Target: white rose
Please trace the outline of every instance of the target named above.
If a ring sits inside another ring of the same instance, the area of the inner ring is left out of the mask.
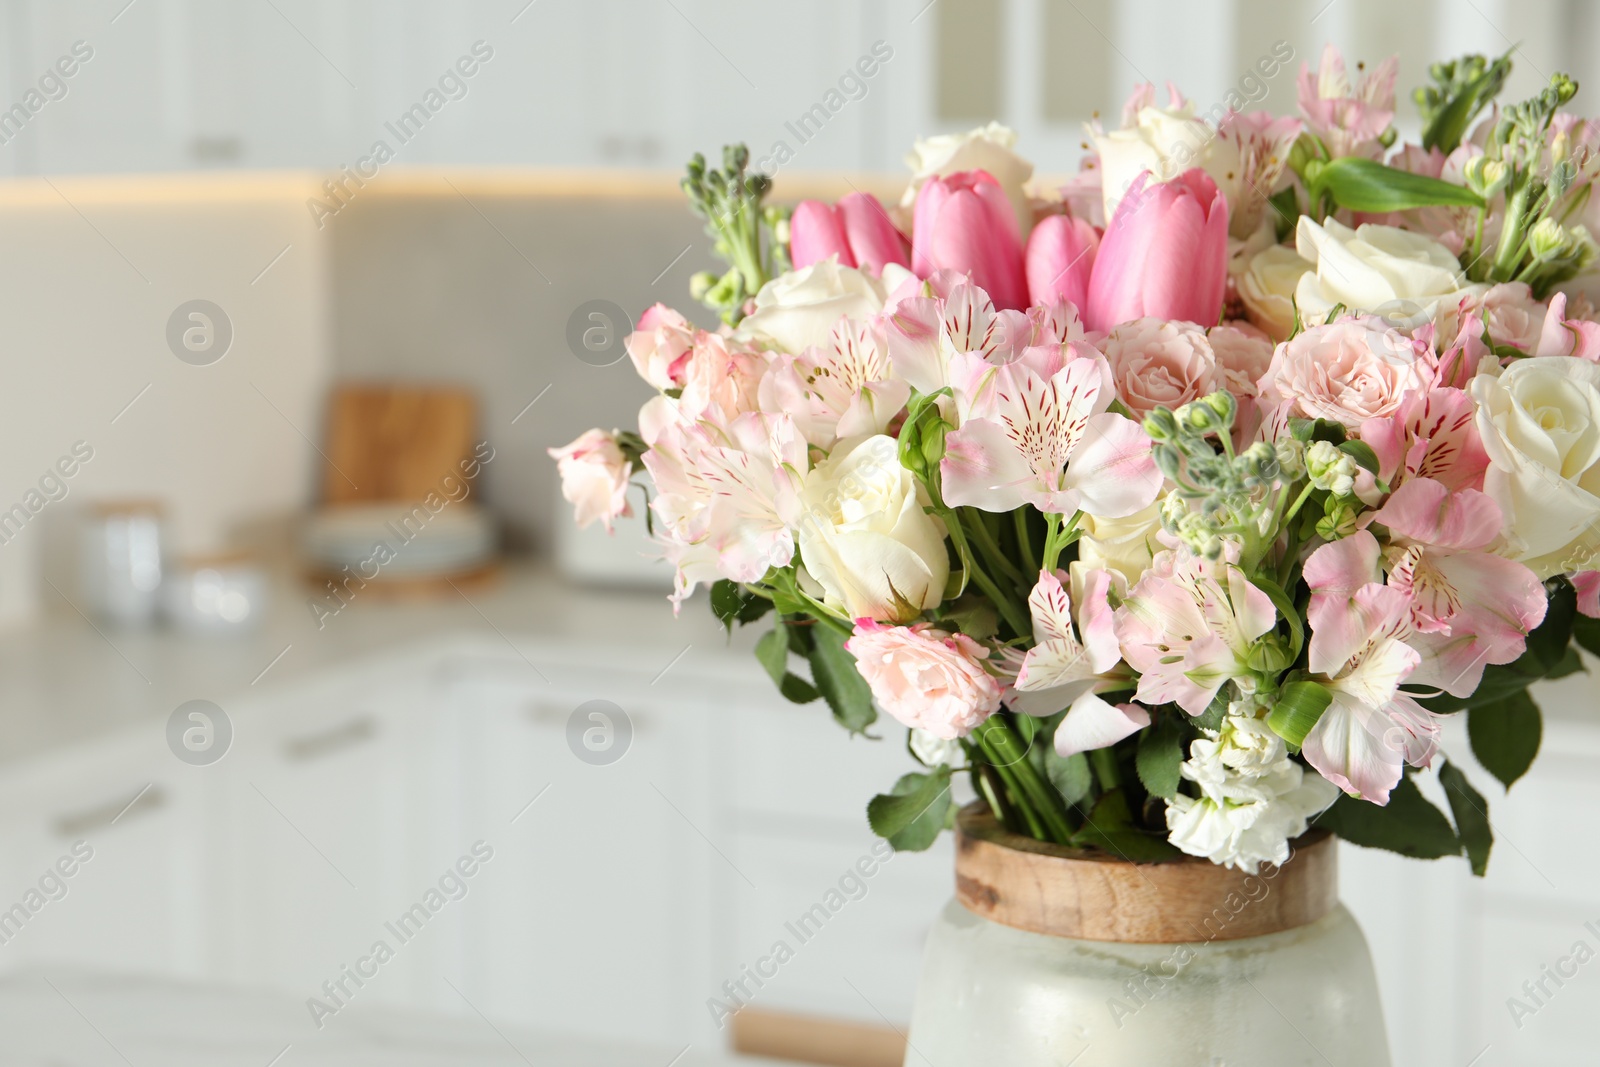
[[[1215,182],[1231,204],[1237,201],[1237,188],[1242,170],[1238,148],[1233,142],[1219,137],[1209,123],[1195,116],[1193,105],[1187,102],[1180,107],[1143,107],[1136,113],[1133,126],[1104,133],[1088,129],[1099,157],[1105,218],[1112,219],[1117,204],[1141,172],[1149,170],[1156,181],[1168,181],[1193,168],[1201,167]]]
[[[1138,582],[1151,565],[1153,554],[1163,548],[1157,537],[1162,528],[1160,504],[1159,499],[1143,510],[1125,518],[1110,519],[1090,516],[1085,513],[1079,518],[1079,528],[1083,531],[1078,543],[1078,559],[1070,567],[1075,579],[1081,571],[1108,569],[1121,575],[1130,586]]]
[[[839,265],[832,257],[797,271],[788,272],[766,283],[755,296],[755,311],[740,322],[739,336],[798,355],[810,347],[828,348],[831,344],[831,331],[840,318],[869,319],[883,309],[884,301],[883,283],[865,272]]]
[[[897,441],[888,436],[876,435],[840,443],[806,478],[801,491],[800,550],[806,571],[824,590],[824,602],[853,619],[867,617],[879,621],[904,622],[941,603],[949,573],[943,523],[924,509],[930,504],[923,486],[899,462]]]
[[[1313,270],[1313,264],[1304,259],[1292,247],[1273,245],[1251,257],[1236,282],[1237,290],[1252,323],[1264,331],[1275,341],[1285,341],[1293,332],[1295,320],[1295,294],[1302,277]]]
[[[985,170],[999,182],[1016,214],[1024,243],[1032,227],[1033,215],[1024,186],[1033,173],[1033,164],[1011,151],[1017,138],[1015,132],[999,123],[992,122],[986,126],[961,134],[942,135],[918,140],[904,160],[913,172],[912,181],[902,199],[902,206],[908,209],[914,206],[916,196],[926,178],[973,170]]]
[[[1432,319],[1443,325],[1452,320],[1463,295],[1483,293],[1485,287],[1466,283],[1456,256],[1440,243],[1422,235],[1387,226],[1365,224],[1353,230],[1330,218],[1321,226],[1306,215],[1300,218],[1295,241],[1299,255],[1313,264],[1315,271],[1301,277],[1294,295],[1305,325],[1321,324],[1335,305],[1379,316],[1396,328],[1414,328]]]
[[[1509,557],[1524,563],[1542,579],[1554,574],[1592,568],[1600,551],[1600,364],[1566,357],[1541,357],[1518,360],[1496,377],[1478,375],[1469,385],[1478,407],[1477,427],[1491,464],[1485,475],[1485,490],[1501,507]]]

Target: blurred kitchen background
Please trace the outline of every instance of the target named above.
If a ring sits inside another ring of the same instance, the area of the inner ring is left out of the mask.
[[[912,139],[1000,119],[1044,177],[1075,171],[1089,118],[1116,114],[1135,83],[1171,80],[1204,109],[1236,90],[1259,107],[1293,113],[1296,70],[1331,40],[1353,60],[1401,54],[1401,128],[1416,128],[1408,95],[1431,58],[1515,49],[1514,100],[1564,69],[1584,83],[1573,109],[1600,114],[1600,7],[1586,0],[823,0],[789,4],[691,0],[0,0],[0,769],[0,1057],[22,1062],[350,1062],[377,1041],[399,1056],[451,1049],[440,1062],[710,1063],[736,1046],[819,1063],[898,1064],[924,930],[949,892],[949,845],[884,864],[772,978],[749,971],[872,847],[861,809],[908,767],[897,726],[879,744],[847,739],[818,707],[785,706],[738,637],[724,638],[698,599],[675,622],[638,529],[574,534],[545,450],[592,426],[629,426],[647,392],[619,347],[627,322],[658,300],[691,312],[688,277],[714,264],[675,183],[686,158],[742,139],[776,171],[778,201],[868,189],[897,198]],[[1536,1016],[1513,1020],[1506,1003],[1583,941],[1600,948],[1600,858],[1584,819],[1600,737],[1593,682],[1582,675],[1547,688],[1545,755],[1507,799],[1492,791],[1498,843],[1489,879],[1469,881],[1463,860],[1424,864],[1345,849],[1344,896],[1374,942],[1396,1062],[1413,1067],[1584,1062],[1600,997],[1599,965],[1547,986]],[[401,546],[372,581],[352,581],[378,538]],[[387,926],[421,900],[430,919],[403,939]],[[1264,80],[1254,62],[1287,44],[1293,66]],[[599,352],[572,340],[599,321],[616,337]],[[750,1004],[736,1025],[719,1025],[731,988]]]

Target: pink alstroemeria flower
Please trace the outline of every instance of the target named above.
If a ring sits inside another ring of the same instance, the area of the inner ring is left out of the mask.
[[[909,400],[911,385],[893,374],[882,322],[864,322],[845,318],[834,325],[828,349],[811,348],[798,355],[778,355],[759,384],[758,396],[761,410],[791,413],[808,443],[829,450],[838,439],[882,434]]]
[[[1105,333],[1119,323],[1143,317],[1194,322],[1206,328],[1220,319],[1226,286],[1229,207],[1225,196],[1205,171],[1194,167],[1168,182],[1156,182],[1147,170],[1136,179],[1121,200],[1096,252],[1083,318],[1090,329]]]
[[[1600,618],[1600,571],[1590,570],[1572,574],[1570,579],[1577,593],[1577,609],[1583,615],[1590,618]]]
[[[1193,716],[1203,713],[1226,681],[1249,674],[1248,658],[1253,642],[1274,627],[1277,616],[1271,597],[1248,581],[1241,568],[1225,559],[1213,563],[1183,548],[1159,553],[1143,578],[1135,584],[1116,612],[1116,630],[1124,658],[1140,675],[1135,699],[1150,706],[1173,702]]]
[[[870,193],[858,192],[846,195],[833,205],[813,200],[802,201],[795,208],[790,221],[790,251],[793,269],[798,270],[836,255],[841,266],[865,269],[876,275],[889,263],[909,268],[908,243],[895,227],[880,201]]]
[[[1566,293],[1557,293],[1551,301],[1534,354],[1538,356],[1568,356],[1594,361],[1600,360],[1600,323],[1583,320],[1570,320],[1565,317],[1567,298]]]
[[[1399,690],[1422,658],[1405,640],[1410,633],[1411,594],[1378,582],[1380,547],[1370,533],[1363,531],[1317,549],[1307,561],[1303,574],[1313,593],[1307,616],[1313,627],[1307,665],[1334,698],[1305,739],[1301,753],[1323,776],[1349,794],[1383,805],[1402,775],[1404,763],[1425,767],[1438,749],[1439,718]]]
[[[1359,438],[1373,449],[1379,461],[1379,475],[1393,487],[1413,478],[1430,478],[1452,489],[1481,489],[1489,461],[1475,425],[1476,407],[1468,393],[1452,388],[1437,388],[1424,392],[1409,392],[1392,415],[1364,420],[1360,428]]]
[[[927,178],[917,197],[914,209],[912,269],[921,278],[940,270],[952,270],[970,275],[974,283],[983,288],[1000,308],[1020,310],[1029,305],[1022,239],[1017,220],[1001,183],[985,171],[977,170]]]
[[[1324,48],[1318,72],[1313,76],[1307,64],[1302,63],[1298,84],[1300,108],[1310,130],[1322,140],[1333,158],[1356,155],[1376,157],[1382,149],[1379,139],[1392,123],[1395,111],[1395,88],[1398,71],[1398,56],[1390,56],[1365,75],[1353,88],[1342,55],[1331,42]]]
[[[1106,410],[1115,396],[1105,358],[1084,343],[1029,347],[1009,363],[998,366],[971,352],[953,357],[949,369],[960,427],[948,435],[941,469],[944,501],[953,506],[973,506],[992,512],[1007,512],[1029,503],[1043,512],[1070,515],[1081,509],[1096,517],[1118,518],[1133,514],[1153,502],[1164,481],[1152,458],[1152,443],[1138,423]]]
[[[1483,550],[1501,534],[1501,511],[1493,499],[1475,489],[1452,490],[1429,478],[1415,478],[1401,485],[1372,519],[1388,527],[1392,537],[1389,587],[1412,593],[1411,624],[1416,632],[1407,640],[1423,657],[1411,680],[1440,688],[1456,696],[1468,696],[1478,688],[1485,665],[1510,663],[1525,651],[1527,634],[1544,619],[1548,602],[1541,582],[1527,566]]]
[[[785,566],[794,556],[793,530],[800,518],[799,484],[807,463],[807,445],[789,416],[751,412],[734,418],[724,429],[708,423],[672,422],[664,425],[642,460],[658,491],[651,504],[665,558],[678,568],[673,599],[676,608],[699,583],[724,578],[745,583],[759,580],[771,566]]]

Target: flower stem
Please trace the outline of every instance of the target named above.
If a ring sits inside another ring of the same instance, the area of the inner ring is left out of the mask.
[[[1028,524],[1027,505],[1014,510],[1013,515],[1019,552],[1022,558],[1022,562],[1030,575],[1036,575],[1039,571],[1039,566],[1028,531]]]
[[[980,515],[965,524],[969,534],[983,553],[987,562],[997,569],[999,573],[1021,588],[1024,580],[1020,571],[1005,555]]]
[[[991,716],[973,731],[973,736],[998,773],[1012,785],[1019,807],[1030,810],[1044,825],[1040,839],[1067,845],[1073,832],[1067,821],[1065,810],[1052,786],[1041,777],[1028,759],[1026,750],[1017,736],[1000,715]]]

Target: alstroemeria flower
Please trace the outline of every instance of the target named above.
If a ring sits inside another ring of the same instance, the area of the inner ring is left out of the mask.
[[[830,450],[836,440],[884,433],[892,420],[903,410],[910,395],[910,384],[894,376],[881,322],[845,319],[834,325],[829,348],[811,348],[798,355],[777,355],[758,389],[761,410],[790,413],[809,443]]]
[[[1409,592],[1376,581],[1379,546],[1369,533],[1362,531],[1321,547],[1308,559],[1304,574],[1312,593],[1308,617],[1313,629],[1307,665],[1334,698],[1303,742],[1302,754],[1322,775],[1347,793],[1384,805],[1407,764],[1427,766],[1438,747],[1439,719],[1398,689],[1420,663],[1420,654],[1408,644],[1412,598]]]
[[[903,297],[882,317],[893,370],[921,393],[932,393],[951,384],[949,368],[952,357],[974,352],[997,363],[1007,362],[1026,347],[1081,340],[1085,334],[1075,309],[1066,304],[1035,306],[1025,313],[1011,310],[998,311],[985,291],[963,276],[939,271],[921,284],[925,295]]]
[[[1567,356],[1600,362],[1600,323],[1579,319],[1566,319],[1567,294],[1558,292],[1552,297],[1548,312],[1543,320],[1542,329],[1534,354],[1538,356]]]
[[[1541,583],[1528,567],[1484,550],[1501,534],[1501,512],[1491,497],[1469,488],[1455,491],[1432,479],[1415,478],[1402,485],[1372,517],[1391,532],[1390,586],[1412,593],[1411,624],[1417,632],[1407,640],[1423,657],[1411,680],[1440,688],[1456,696],[1468,696],[1478,688],[1485,665],[1510,663],[1525,651],[1527,635],[1544,619],[1548,603]]]
[[[1249,674],[1248,657],[1255,640],[1275,627],[1276,608],[1267,594],[1249,582],[1240,567],[1225,560],[1212,562],[1183,549],[1161,553],[1116,611],[1116,630],[1124,658],[1140,675],[1136,699],[1149,706],[1172,702],[1193,716],[1203,713],[1226,681]]]
[[[1457,388],[1438,388],[1408,393],[1393,414],[1365,420],[1360,426],[1360,439],[1372,448],[1378,457],[1381,477],[1393,487],[1411,478],[1430,478],[1454,490],[1481,488],[1489,461],[1475,425],[1476,409],[1470,396]]]
[[[773,566],[786,566],[794,552],[793,528],[800,518],[799,484],[807,465],[807,446],[790,416],[749,413],[733,419],[724,429],[707,423],[672,422],[665,425],[642,460],[658,491],[651,504],[665,558],[677,567],[673,604],[680,604],[699,583],[724,578],[741,582],[757,581]]]
[[[1379,139],[1389,127],[1394,117],[1398,56],[1390,56],[1371,70],[1353,87],[1347,73],[1344,59],[1338,49],[1330,43],[1325,48],[1316,75],[1303,63],[1299,78],[1299,105],[1309,127],[1325,144],[1333,158],[1355,155],[1377,157],[1383,149]]]
[[[1114,518],[1133,514],[1154,501],[1163,479],[1151,455],[1152,443],[1138,423],[1106,410],[1114,396],[1105,358],[1086,345],[1073,342],[1065,353],[1061,345],[1029,347],[1009,363],[997,366],[970,352],[953,358],[949,369],[961,427],[948,435],[941,469],[944,499],[951,506],[973,506],[992,512],[1009,512],[1027,503],[1046,513],[1071,514],[1079,510]]]

